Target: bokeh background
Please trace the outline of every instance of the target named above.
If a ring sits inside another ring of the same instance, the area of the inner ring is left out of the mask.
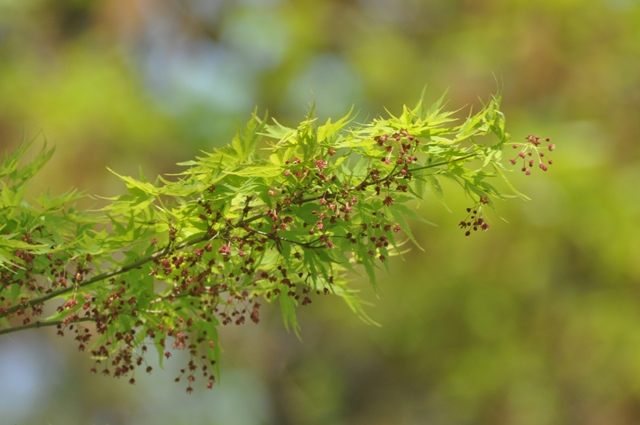
[[[148,176],[179,171],[175,164],[230,141],[236,121],[245,121],[255,106],[291,126],[301,119],[315,98],[319,117],[342,115],[354,104],[362,121],[416,100],[427,83],[427,102],[434,101],[447,89],[451,109],[478,105],[502,86],[509,133],[518,140],[530,133],[551,137],[558,146],[551,171],[526,177],[514,172],[514,181],[533,201],[514,200],[499,207],[508,224],[495,217],[491,231],[465,238],[457,226],[467,202],[450,190],[451,213],[431,199],[418,211],[440,227],[413,225],[422,247],[391,261],[391,275],[381,274],[379,297],[362,278],[354,283],[374,305],[366,310],[382,327],[364,325],[340,300],[326,296],[299,311],[302,341],[284,330],[277,309],[265,310],[262,324],[223,329],[222,383],[212,391],[202,388],[189,396],[173,379],[182,362],[174,356],[164,371],[137,377],[137,385],[89,374],[90,362],[72,343],[49,330],[31,331],[0,338],[0,424],[231,424],[443,424],[541,425],[562,424],[640,424],[640,2],[636,0],[257,0],[0,0],[0,151],[10,150],[22,140],[36,137],[56,143],[57,153],[31,189],[61,194],[71,186],[109,197],[125,189],[105,167],[136,176],[140,165]]]

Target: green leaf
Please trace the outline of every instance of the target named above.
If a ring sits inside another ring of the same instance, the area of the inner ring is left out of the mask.
[[[21,143],[13,153],[5,157],[0,166],[0,178],[7,177],[12,182],[12,186],[19,188],[35,176],[50,159],[56,148],[47,149],[46,139],[41,149],[36,155],[34,159],[29,162],[20,169],[20,163],[27,151],[33,144],[38,136],[27,142]]]
[[[439,181],[435,176],[431,175],[426,175],[425,179],[427,183],[436,197],[445,208],[451,213],[451,210],[446,203],[444,199],[444,193]]]
[[[420,250],[425,251],[418,243],[412,233],[411,229],[406,220],[403,214],[398,207],[404,207],[401,205],[393,204],[395,205],[385,208],[390,211],[392,215],[398,222],[402,228],[402,229],[407,235],[410,239]]]
[[[114,171],[107,167],[108,170],[122,180],[128,188],[130,193],[135,196],[142,196],[147,194],[155,196],[159,194],[158,188],[152,184],[148,182],[139,181],[131,177],[124,176],[120,175]]]
[[[502,178],[505,182],[509,188],[511,190],[518,196],[526,200],[530,200],[530,198],[525,195],[517,190],[511,183],[507,178],[500,166],[496,165],[498,164],[493,163],[492,165],[497,172]]]
[[[350,110],[346,115],[336,122],[334,123],[331,122],[331,118],[328,119],[325,125],[318,127],[317,134],[317,138],[319,142],[327,141],[340,131],[347,124],[353,120],[350,118],[354,108],[353,105]]]
[[[273,165],[263,165],[261,166],[249,166],[239,170],[229,171],[223,171],[227,174],[231,174],[243,177],[276,177],[282,175],[283,169],[280,167]]]
[[[270,125],[265,127],[263,135],[275,139],[279,140],[277,146],[285,143],[295,136],[296,130],[291,128],[286,127],[281,124],[274,118],[271,119],[276,125]]]
[[[284,323],[287,330],[293,329],[294,332],[298,338],[300,338],[299,331],[299,325],[297,321],[295,309],[295,302],[293,298],[286,295],[289,290],[288,285],[278,284],[277,286],[281,292],[278,297],[279,303],[280,305]]]
[[[242,131],[238,125],[236,125],[236,134],[232,141],[232,147],[237,152],[239,161],[244,162],[254,153],[256,144],[260,136],[260,133],[264,130],[267,116],[261,120],[257,117],[257,107],[252,114],[252,115]]]
[[[15,305],[19,298],[20,297],[21,289],[20,285],[16,284],[12,284],[11,287],[11,292],[10,294],[11,298],[11,303]]]
[[[375,291],[378,292],[378,284],[377,286],[375,267],[374,260],[367,252],[367,246],[364,244],[359,244],[357,252],[358,256],[357,257],[358,262],[362,264],[369,279]]]

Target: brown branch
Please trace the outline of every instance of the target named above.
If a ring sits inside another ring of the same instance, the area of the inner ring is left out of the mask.
[[[63,295],[72,291],[78,287],[83,287],[124,273],[141,266],[157,258],[160,258],[174,252],[209,239],[214,235],[208,233],[193,240],[185,242],[176,246],[172,250],[164,249],[125,266],[119,268],[115,270],[95,276],[88,280],[50,293],[11,307],[6,309],[0,314],[0,318],[16,312],[16,311],[36,305],[41,304],[53,298]]]
[[[267,237],[275,242],[282,241],[301,246],[305,248],[314,250],[319,248],[323,248],[323,246],[316,246],[312,245],[313,242],[309,243],[297,241],[283,237],[278,235],[256,230],[250,230],[254,233]]]
[[[33,323],[26,325],[14,327],[10,327],[5,329],[0,329],[0,335],[5,334],[36,328],[55,326],[59,325],[64,324],[64,320],[57,320],[55,321],[37,321]],[[84,317],[67,323],[67,324],[71,324],[90,321],[95,321],[95,318],[91,317]]]
[[[161,258],[172,253],[210,239],[216,234],[207,233],[202,236],[190,241],[187,241],[175,246],[171,249],[166,248],[132,263],[112,271],[95,276],[88,280],[41,296],[13,306],[6,309],[0,314],[0,318],[5,317],[18,311],[24,309],[41,304],[51,299],[68,293],[79,287],[84,287],[97,282],[108,279],[127,272],[143,265],[158,258]],[[247,223],[250,223],[266,216],[266,213],[262,213],[244,220],[233,227],[240,227]]]

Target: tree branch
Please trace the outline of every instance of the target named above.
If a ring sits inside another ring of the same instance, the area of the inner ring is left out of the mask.
[[[411,172],[431,168],[442,165],[445,165],[459,161],[476,156],[479,154],[477,153],[473,153],[468,155],[460,157],[457,158],[449,161],[443,161],[441,162],[420,167],[412,168],[408,168],[407,171]]]
[[[112,271],[98,275],[86,281],[41,296],[13,306],[6,309],[0,313],[0,319],[18,311],[24,309],[41,304],[51,299],[68,293],[79,287],[84,287],[100,281],[105,280],[120,275],[154,260],[196,244],[207,240],[214,236],[210,233],[207,233],[193,240],[184,242],[170,249],[166,248],[151,255]],[[479,155],[476,153],[472,153],[449,161],[445,161],[407,170],[411,172],[448,164],[469,158]],[[267,213],[261,213],[249,218],[241,220],[231,227],[237,228],[267,216]],[[308,244],[282,238],[278,239],[297,244],[307,248],[314,249],[319,248]],[[299,200],[298,205],[316,200],[326,196],[326,195],[315,197]],[[265,235],[273,239],[273,237],[266,234]],[[263,232],[254,231],[261,234]],[[0,333],[5,333],[3,329]]]
[[[166,248],[151,255],[112,271],[95,276],[88,280],[47,294],[10,307],[0,313],[0,319],[20,310],[41,304],[51,299],[68,293],[79,287],[84,287],[100,281],[105,280],[124,273],[150,262],[157,258],[161,258],[169,254],[210,239],[215,235],[208,233],[193,240],[184,242],[168,250]],[[245,224],[250,223],[266,216],[266,213],[261,213],[240,222],[233,226],[235,228],[243,226]]]
[[[4,328],[6,329],[0,329],[0,335],[36,328],[55,326],[63,324],[63,320],[57,320],[55,321],[37,321],[33,323],[26,325],[14,327]],[[95,318],[91,317],[83,317],[68,323],[69,325],[71,324],[90,321],[95,321]]]

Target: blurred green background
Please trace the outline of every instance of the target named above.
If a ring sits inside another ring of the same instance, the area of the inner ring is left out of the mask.
[[[452,214],[432,199],[419,212],[440,227],[415,226],[414,231],[422,247],[392,261],[392,274],[381,274],[379,299],[364,280],[357,281],[364,298],[376,304],[366,310],[382,327],[365,326],[340,300],[326,296],[299,310],[303,342],[284,330],[277,309],[266,310],[262,324],[223,329],[222,383],[211,392],[203,388],[189,396],[173,379],[182,362],[175,358],[153,376],[136,375],[137,385],[89,374],[90,362],[71,342],[43,329],[0,338],[0,424],[248,424],[533,424],[640,424],[640,2],[636,0],[333,0],[0,0],[0,151],[36,136],[56,143],[57,153],[32,188],[34,194],[50,187],[57,195],[72,186],[108,197],[125,190],[106,168],[137,176],[139,164],[148,176],[178,171],[176,164],[230,140],[236,120],[245,121],[255,105],[291,126],[301,119],[315,98],[319,117],[342,115],[354,104],[362,121],[416,100],[427,83],[427,102],[435,101],[447,88],[450,108],[478,105],[502,84],[508,130],[516,140],[530,133],[551,137],[558,146],[550,172],[513,173],[513,182],[533,199],[505,203],[490,231],[467,239],[456,226],[468,202],[450,190]]]

